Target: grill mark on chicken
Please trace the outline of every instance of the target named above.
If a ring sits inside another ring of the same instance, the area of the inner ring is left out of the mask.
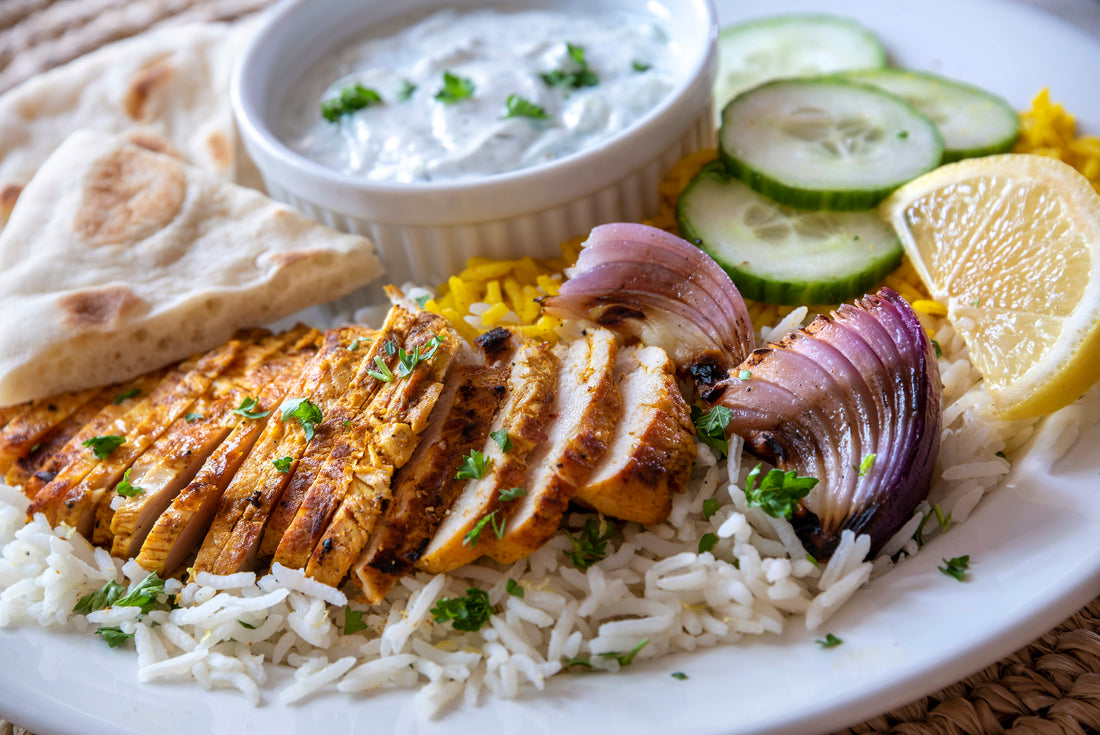
[[[510,488],[522,486],[526,472],[526,460],[531,451],[545,440],[557,382],[558,361],[547,344],[527,342],[518,348],[509,367],[508,393],[490,428],[490,432],[506,429],[512,444],[511,451],[504,453],[498,443],[490,438],[484,444],[482,450],[489,462],[485,475],[479,479],[468,480],[433,539],[416,563],[418,568],[431,573],[449,571],[472,561],[482,554],[489,544],[481,545],[494,533],[487,522],[475,543],[466,543],[467,535],[486,514],[502,511],[499,493]]]
[[[614,334],[604,329],[588,329],[582,339],[556,346],[553,351],[560,364],[548,438],[528,459],[528,469],[522,486],[527,491],[523,497],[505,504],[502,513],[508,518],[501,537],[486,536],[487,554],[501,563],[511,563],[535,551],[556,533],[562,517],[578,487],[588,476],[606,449],[616,423],[621,420],[622,402],[614,377],[618,346]]]
[[[420,312],[408,334],[404,350],[410,354],[418,344],[426,351],[428,341],[437,336],[442,338],[431,360],[421,363],[407,376],[385,384],[355,420],[349,438],[358,436],[360,449],[334,463],[343,467],[339,486],[316,485],[303,505],[304,517],[316,531],[301,538],[297,548],[309,554],[305,565],[307,575],[335,586],[340,582],[359,558],[378,517],[390,497],[390,487],[394,471],[406,464],[418,445],[459,347],[460,339],[444,319],[428,312]],[[307,510],[318,506],[314,499],[319,497],[334,509],[326,526],[323,512],[310,516]]]
[[[274,359],[308,330],[301,326],[288,332],[267,337],[241,351],[227,370],[215,379],[208,392],[192,405],[191,420],[181,416],[169,428],[131,467],[130,483],[143,489],[138,495],[110,503],[115,509],[110,525],[113,555],[129,558],[137,553],[151,525],[164,511],[181,488],[188,484],[206,460],[244,417],[232,411],[247,398],[254,397],[278,374],[273,372]],[[107,504],[101,501],[98,510]]]
[[[368,602],[379,603],[392,586],[422,555],[452,504],[462,484],[455,480],[454,468],[465,454],[482,446],[488,435],[490,423],[506,391],[507,372],[503,368],[473,365],[457,367],[435,407],[430,425],[412,458],[395,476],[390,504],[375,525],[366,550],[354,569]]]
[[[61,423],[99,393],[100,388],[74,392],[69,392],[43,399],[35,400],[23,410],[14,415],[0,432],[0,475],[6,475],[17,459],[29,453],[31,448],[44,442]]]
[[[290,475],[279,471],[274,464],[275,460],[290,457],[293,462],[300,458],[307,445],[305,433],[299,422],[292,419],[284,422],[278,414],[278,406],[264,406],[262,410],[271,410],[264,431],[223,494],[215,519],[200,549],[194,565],[195,570],[223,574],[233,573],[253,566],[265,526],[274,506],[279,501]],[[286,398],[304,398],[320,408],[324,416],[347,383],[351,373],[365,355],[347,348],[352,341],[369,339],[372,332],[364,328],[347,327],[326,332],[323,347],[309,365],[296,386],[286,393]],[[247,500],[257,490],[261,494],[258,503]]]
[[[671,493],[683,491],[697,451],[689,409],[676,384],[674,367],[665,352],[657,347],[628,347],[621,350],[616,366],[616,377],[623,400],[624,413],[610,442],[609,450],[577,493],[576,500],[606,515],[647,524],[659,523],[666,519],[671,509]]]
[[[173,500],[170,506],[156,521],[145,540],[137,557],[139,564],[144,568],[160,572],[176,570],[207,533],[225,490],[264,429],[267,420],[243,420],[238,422],[230,434],[211,455],[195,477]],[[273,361],[272,369],[278,372],[278,378],[272,381],[261,391],[257,400],[261,406],[277,406],[282,400],[288,388],[295,385],[306,365],[315,355],[320,345],[321,334],[314,329],[292,347],[289,354]],[[259,492],[253,494],[258,503]]]

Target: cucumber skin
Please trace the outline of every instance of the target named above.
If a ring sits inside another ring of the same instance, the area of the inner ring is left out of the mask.
[[[899,240],[894,253],[880,260],[876,266],[848,278],[840,278],[825,282],[789,281],[762,278],[725,259],[719,249],[709,244],[701,234],[693,228],[685,213],[685,202],[690,200],[690,191],[708,177],[728,180],[731,176],[722,169],[722,161],[708,163],[688,184],[678,198],[675,216],[681,238],[703,250],[725,270],[744,298],[766,303],[784,305],[837,304],[866,294],[881,282],[884,277],[898,268],[902,262],[904,251]]]
[[[998,106],[1016,121],[1015,132],[1012,138],[999,145],[981,146],[963,149],[949,149],[945,146],[941,159],[940,166],[969,158],[981,157],[1011,152],[1018,138],[1021,127],[1019,115],[1015,109],[1001,97],[976,86],[927,72],[905,69],[897,69],[902,73],[926,79],[932,82],[967,90],[984,97]],[[875,85],[870,79],[874,74],[893,71],[889,66],[881,69],[855,70],[834,74],[838,78],[859,83]]]
[[[727,149],[720,129],[718,137],[719,153],[727,171],[756,191],[781,204],[800,209],[836,211],[860,211],[874,208],[895,190],[908,182],[903,181],[877,189],[839,190],[820,190],[795,187],[785,184],[765,175],[736,158]],[[819,81],[831,81],[872,90],[877,93],[890,97],[910,108],[913,114],[926,121],[934,132],[940,151],[940,159],[933,165],[917,174],[913,178],[933,170],[943,163],[943,139],[934,123],[908,101],[872,85],[853,82],[837,74],[787,80],[782,79],[766,83],[743,93],[748,94],[766,87],[794,82]],[[722,119],[725,126],[725,110],[736,103],[742,95],[738,95],[723,110]]]

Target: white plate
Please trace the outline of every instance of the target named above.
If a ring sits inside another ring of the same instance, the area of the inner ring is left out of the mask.
[[[417,720],[411,694],[402,691],[351,699],[325,694],[290,710],[271,703],[254,710],[230,692],[206,693],[197,686],[137,684],[133,649],[108,650],[97,638],[24,629],[0,631],[0,714],[38,732],[95,735],[202,733],[216,734],[347,732],[455,733],[468,731],[542,733],[592,732],[671,733],[804,733],[830,730],[859,722],[970,675],[1044,633],[1100,593],[1100,546],[1095,540],[1100,523],[1100,458],[1090,449],[1100,443],[1100,427],[1093,427],[1052,470],[1024,463],[1009,484],[986,499],[967,523],[929,544],[922,554],[864,588],[826,628],[844,639],[842,647],[823,651],[795,620],[785,635],[639,664],[616,675],[560,676],[546,690],[513,702],[494,701],[458,710],[435,724]],[[1100,130],[1100,103],[1093,76],[1100,67],[1100,44],[1067,25],[1005,0],[926,0],[920,4],[866,0],[834,2],[834,11],[860,18],[881,36],[897,64],[944,73],[996,91],[1021,110],[1044,84],[1093,132]],[[969,581],[961,584],[935,570],[942,558],[970,554]],[[820,11],[820,1],[773,0],[764,12]],[[757,14],[737,0],[720,0],[718,9],[725,23]],[[269,703],[280,684],[280,671],[266,692]],[[675,670],[689,674],[686,682],[669,678]]]

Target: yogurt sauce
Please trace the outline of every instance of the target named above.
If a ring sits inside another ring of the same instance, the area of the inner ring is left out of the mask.
[[[335,53],[310,70],[292,98],[282,129],[283,140],[304,156],[334,169],[373,180],[395,182],[451,181],[489,176],[545,163],[600,144],[644,116],[671,90],[675,76],[674,50],[664,30],[650,19],[623,11],[582,14],[546,10],[513,12],[481,9],[467,12],[444,10],[384,37],[373,38]],[[321,105],[357,84],[378,96],[381,101],[325,119]],[[459,94],[473,86],[469,96],[449,102],[438,99],[447,73]],[[506,117],[513,94],[512,109],[528,114]]]

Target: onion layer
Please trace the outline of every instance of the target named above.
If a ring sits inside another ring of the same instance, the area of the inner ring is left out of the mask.
[[[830,556],[845,529],[870,534],[874,553],[910,519],[918,503],[926,497],[939,446],[942,395],[938,367],[931,343],[909,305],[895,291],[885,288],[851,305],[845,305],[767,348],[756,350],[737,370],[749,379],[730,378],[707,389],[702,398],[710,403],[721,403],[733,412],[726,432],[744,437],[746,450],[780,468],[820,479],[793,520],[800,538],[814,557]]]
[[[749,354],[754,346],[752,326],[744,301],[724,270],[698,248],[662,230],[638,224],[618,223],[593,228],[569,279],[561,288],[558,295],[543,300],[544,311],[556,317],[587,319],[649,345],[662,346],[681,370],[696,376],[706,375],[705,383],[713,383]]]

